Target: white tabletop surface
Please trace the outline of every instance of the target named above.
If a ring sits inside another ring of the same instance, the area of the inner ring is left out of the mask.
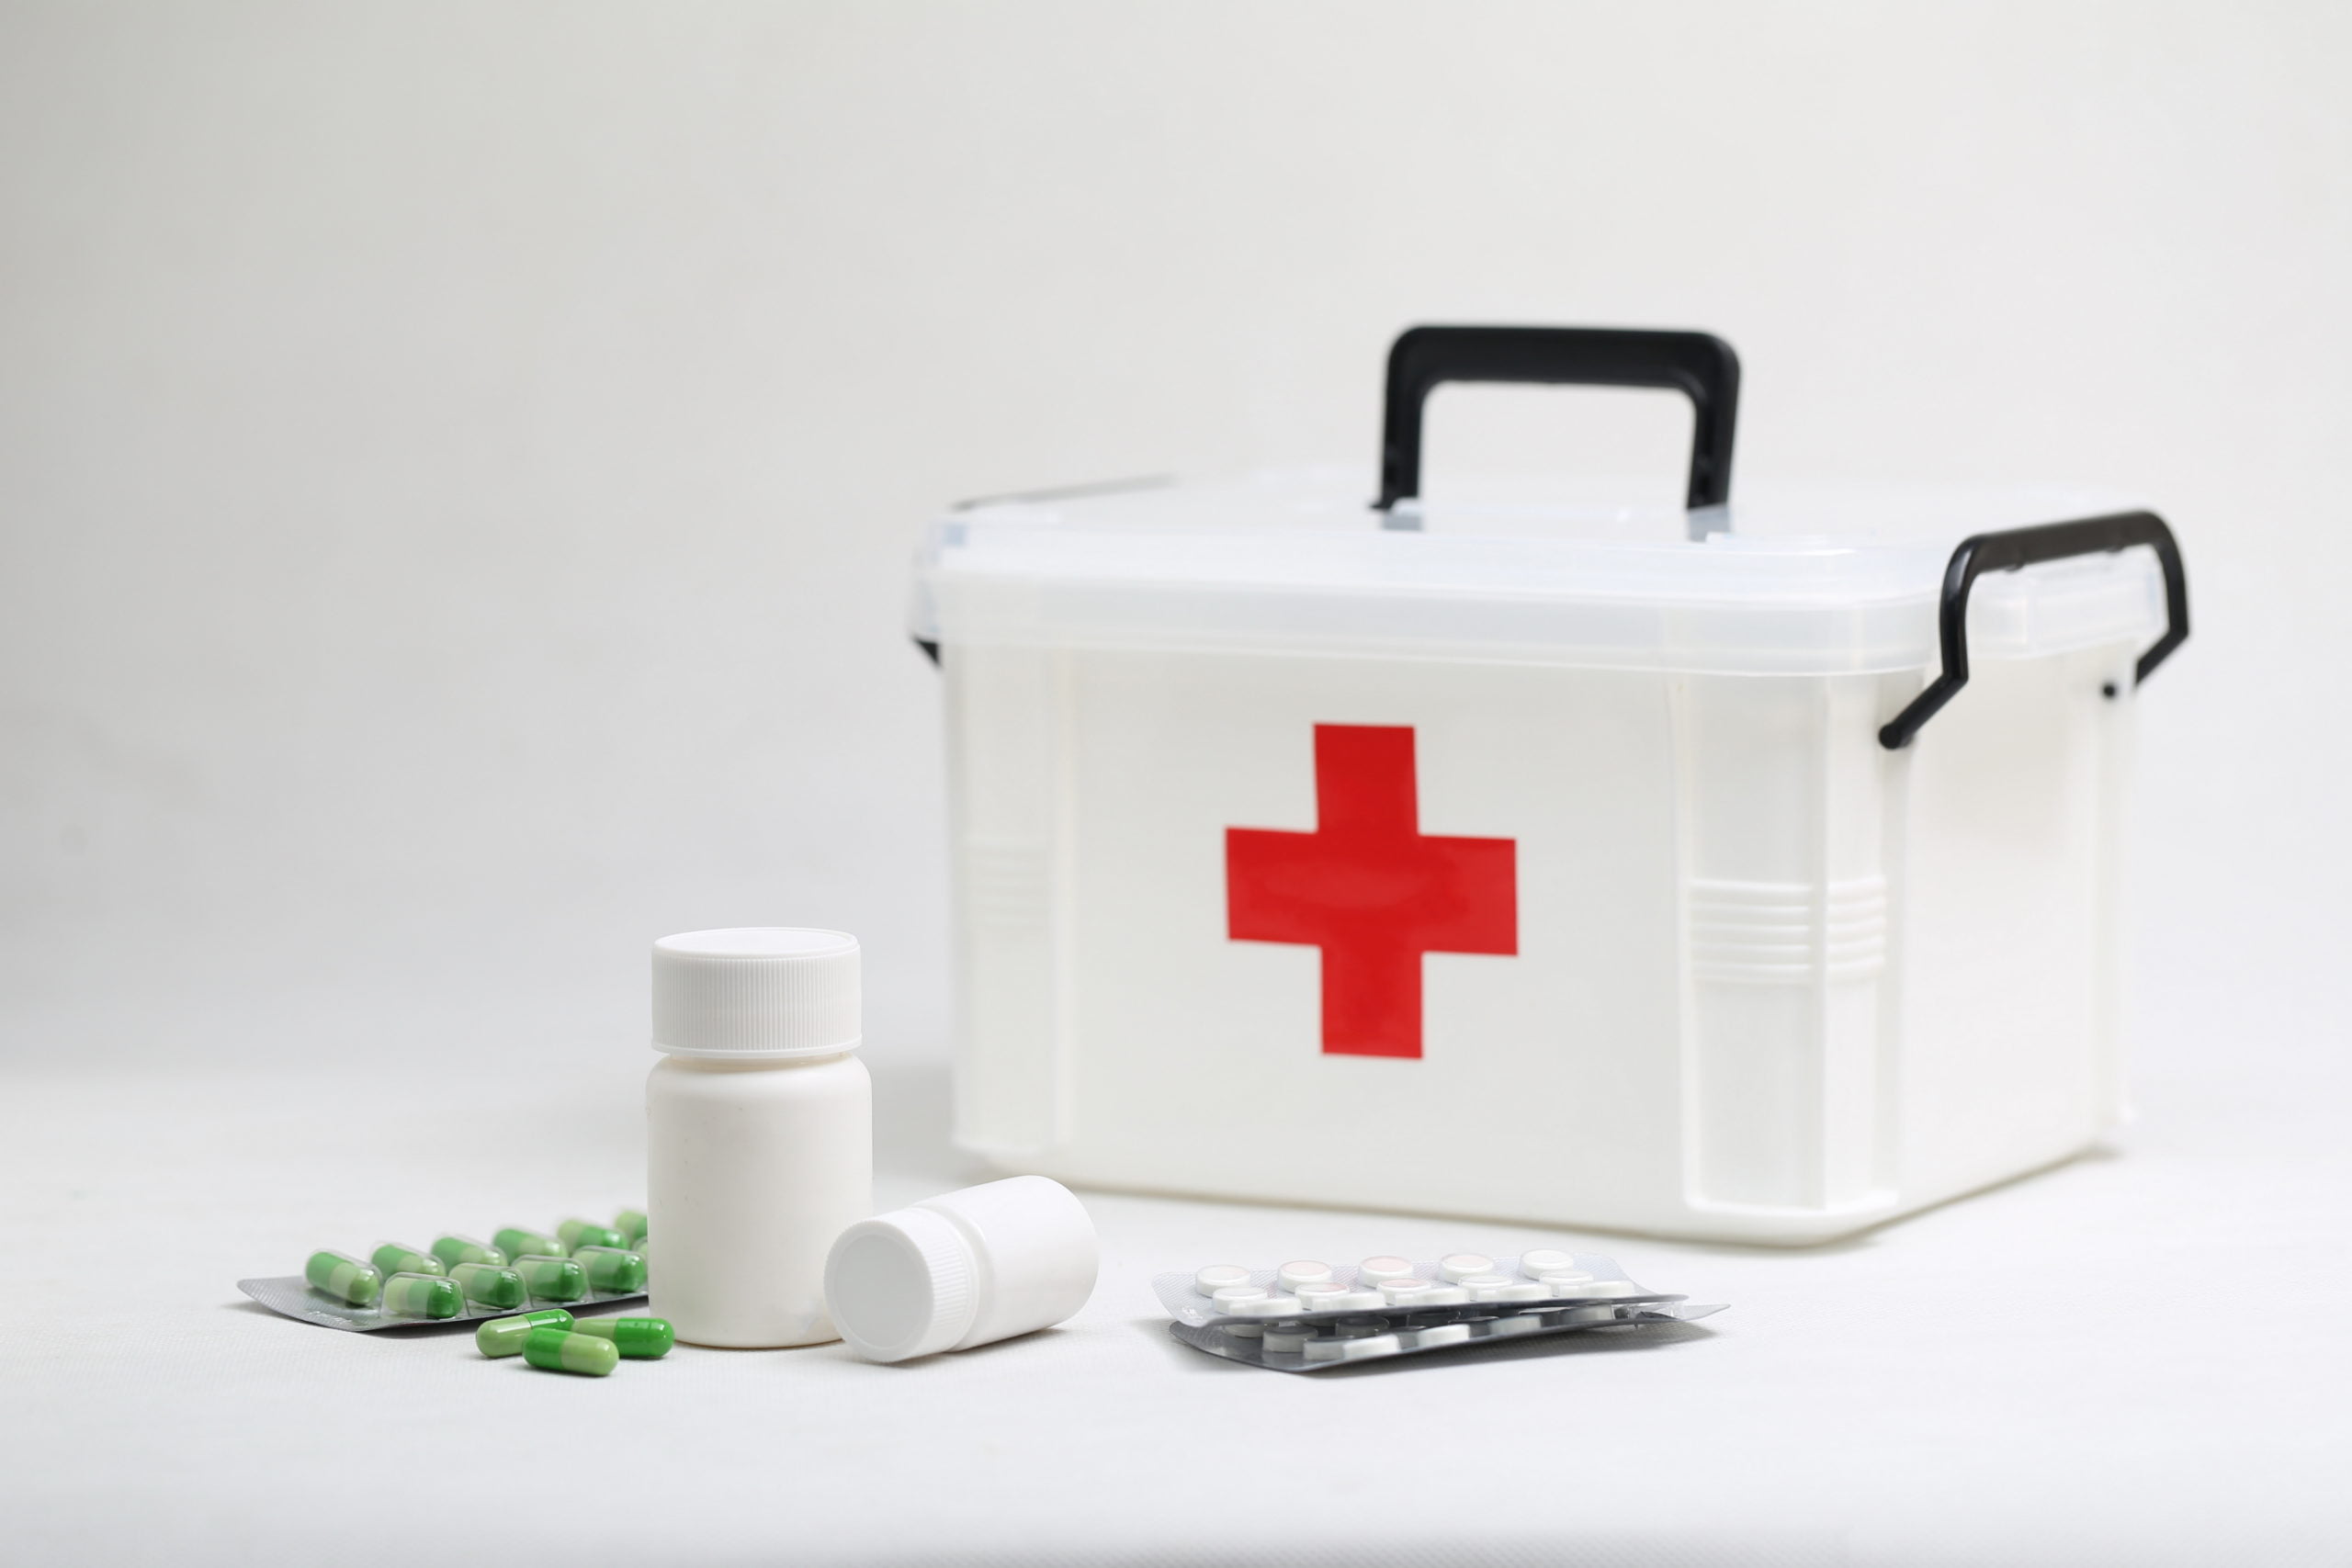
[[[1453,1221],[1088,1193],[1104,1243],[1102,1280],[1088,1308],[1060,1329],[916,1365],[873,1367],[834,1346],[766,1353],[692,1349],[591,1382],[480,1359],[465,1333],[360,1336],[282,1320],[236,1295],[237,1278],[294,1270],[309,1249],[605,1213],[639,1198],[639,1064],[533,1073],[401,1066],[325,1072],[13,1068],[0,1082],[0,1143],[11,1212],[0,1478],[13,1562],[224,1563],[984,1562],[2271,1563],[2352,1560],[2352,1231],[2341,1093],[2211,1068],[2143,1081],[2152,1110],[2108,1152],[1842,1245],[1797,1252],[1705,1247]],[[1612,1252],[1652,1286],[1733,1303],[1707,1325],[1293,1377],[1216,1362],[1171,1340],[1146,1281],[1165,1268],[1474,1247],[1500,1253],[1540,1242]],[[880,1201],[904,1201],[973,1177],[944,1146],[944,1074],[918,1065],[879,1070]]]

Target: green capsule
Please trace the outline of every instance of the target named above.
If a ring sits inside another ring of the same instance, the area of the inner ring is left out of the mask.
[[[493,1244],[504,1253],[506,1261],[511,1263],[526,1255],[568,1257],[569,1248],[561,1245],[555,1237],[520,1227],[506,1227],[494,1232]]]
[[[452,1268],[450,1275],[469,1302],[499,1310],[523,1307],[529,1296],[523,1275],[514,1269],[493,1263],[460,1262]]]
[[[542,1309],[516,1315],[484,1321],[478,1327],[476,1336],[477,1347],[485,1357],[503,1358],[521,1353],[525,1341],[533,1331],[543,1327],[569,1328],[573,1323],[572,1315],[563,1309]]]
[[[645,1212],[634,1209],[625,1209],[616,1215],[611,1226],[624,1236],[624,1245],[633,1248],[649,1234],[649,1218]]]
[[[619,1359],[617,1348],[613,1341],[554,1327],[536,1329],[525,1337],[523,1351],[526,1361],[534,1368],[596,1376],[609,1375]]]
[[[645,1289],[648,1272],[645,1259],[635,1252],[614,1247],[594,1245],[580,1247],[572,1258],[585,1269],[589,1284],[598,1291],[619,1293],[632,1293]]]
[[[381,1306],[386,1314],[424,1319],[445,1319],[459,1315],[464,1310],[464,1294],[455,1281],[441,1275],[413,1272],[395,1273],[383,1281]]]
[[[562,1221],[558,1229],[558,1235],[562,1249],[568,1256],[585,1247],[626,1247],[628,1239],[616,1230],[584,1220],[574,1218]]]
[[[381,1292],[383,1276],[374,1268],[352,1257],[330,1250],[322,1250],[312,1254],[306,1263],[305,1277],[310,1285],[352,1306],[366,1306],[374,1303]]]
[[[530,1295],[535,1299],[560,1302],[572,1302],[586,1295],[588,1288],[585,1269],[582,1264],[559,1256],[527,1254],[515,1258],[511,1267],[521,1273]]]
[[[514,1316],[495,1316],[473,1330],[473,1345],[486,1357],[521,1357],[522,1345],[536,1328],[571,1328],[572,1316],[561,1307],[542,1307],[537,1312],[519,1312]]]
[[[478,1263],[503,1265],[508,1261],[508,1254],[500,1247],[461,1235],[452,1234],[436,1237],[430,1250],[444,1265],[453,1269],[460,1263]]]
[[[659,1359],[668,1353],[675,1342],[673,1325],[664,1318],[647,1316],[602,1316],[579,1319],[572,1326],[572,1333],[611,1340],[622,1359]]]
[[[399,1243],[387,1242],[379,1246],[371,1255],[370,1262],[379,1272],[387,1277],[400,1273],[421,1273],[437,1275],[446,1273],[446,1266],[441,1258]]]

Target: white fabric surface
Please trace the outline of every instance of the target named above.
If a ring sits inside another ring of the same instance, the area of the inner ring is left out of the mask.
[[[2215,1061],[2143,1087],[2156,1110],[2105,1153],[1838,1247],[1797,1252],[1710,1247],[1453,1221],[1089,1194],[1105,1251],[1091,1304],[1062,1329],[926,1363],[877,1369],[834,1347],[766,1353],[682,1349],[594,1382],[480,1359],[464,1334],[355,1337],[278,1319],[235,1295],[236,1278],[292,1269],[309,1249],[602,1213],[639,1196],[639,1062],[613,1054],[562,1070],[380,1068],[335,1072],[12,1069],[0,1087],[10,1213],[0,1459],[12,1561],[124,1563],[654,1562],[2011,1563],[2341,1562],[2352,1552],[2352,1359],[2341,1324],[2348,1288],[2342,1079],[2286,1084]],[[1734,1303],[1731,1312],[1647,1347],[1628,1336],[1297,1378],[1216,1363],[1171,1341],[1146,1281],[1162,1268],[1542,1242],[1613,1251],[1645,1281]],[[899,1202],[972,1178],[944,1149],[944,1077],[933,1068],[883,1066],[879,1201]]]

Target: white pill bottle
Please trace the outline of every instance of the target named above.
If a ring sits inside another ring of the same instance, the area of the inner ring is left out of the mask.
[[[845,932],[786,928],[741,928],[684,933],[657,941],[652,953],[652,1044],[663,1056],[648,1077],[648,1216],[661,1250],[651,1271],[650,1311],[670,1321],[680,1341],[721,1348],[780,1348],[838,1339],[824,1303],[824,1269],[829,1248],[843,1229],[872,1213],[871,1079],[854,1053],[861,1041],[859,943]]]

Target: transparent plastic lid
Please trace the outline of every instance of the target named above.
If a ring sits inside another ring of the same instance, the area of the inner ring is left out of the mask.
[[[1454,485],[1442,497],[1375,509],[1376,481],[1366,470],[1324,468],[996,500],[962,507],[932,525],[919,562],[911,628],[920,640],[941,645],[1289,652],[1751,673],[1821,674],[1914,669],[1934,664],[1939,586],[1954,547],[1970,535],[2132,510],[2133,498],[2067,487],[1988,489],[1744,481],[1730,504],[1690,510],[1634,503],[1622,482],[1498,479]],[[1980,659],[2022,658],[2157,636],[2165,625],[2162,574],[2147,550],[2130,549],[1986,574],[1970,597],[1969,644]]]

